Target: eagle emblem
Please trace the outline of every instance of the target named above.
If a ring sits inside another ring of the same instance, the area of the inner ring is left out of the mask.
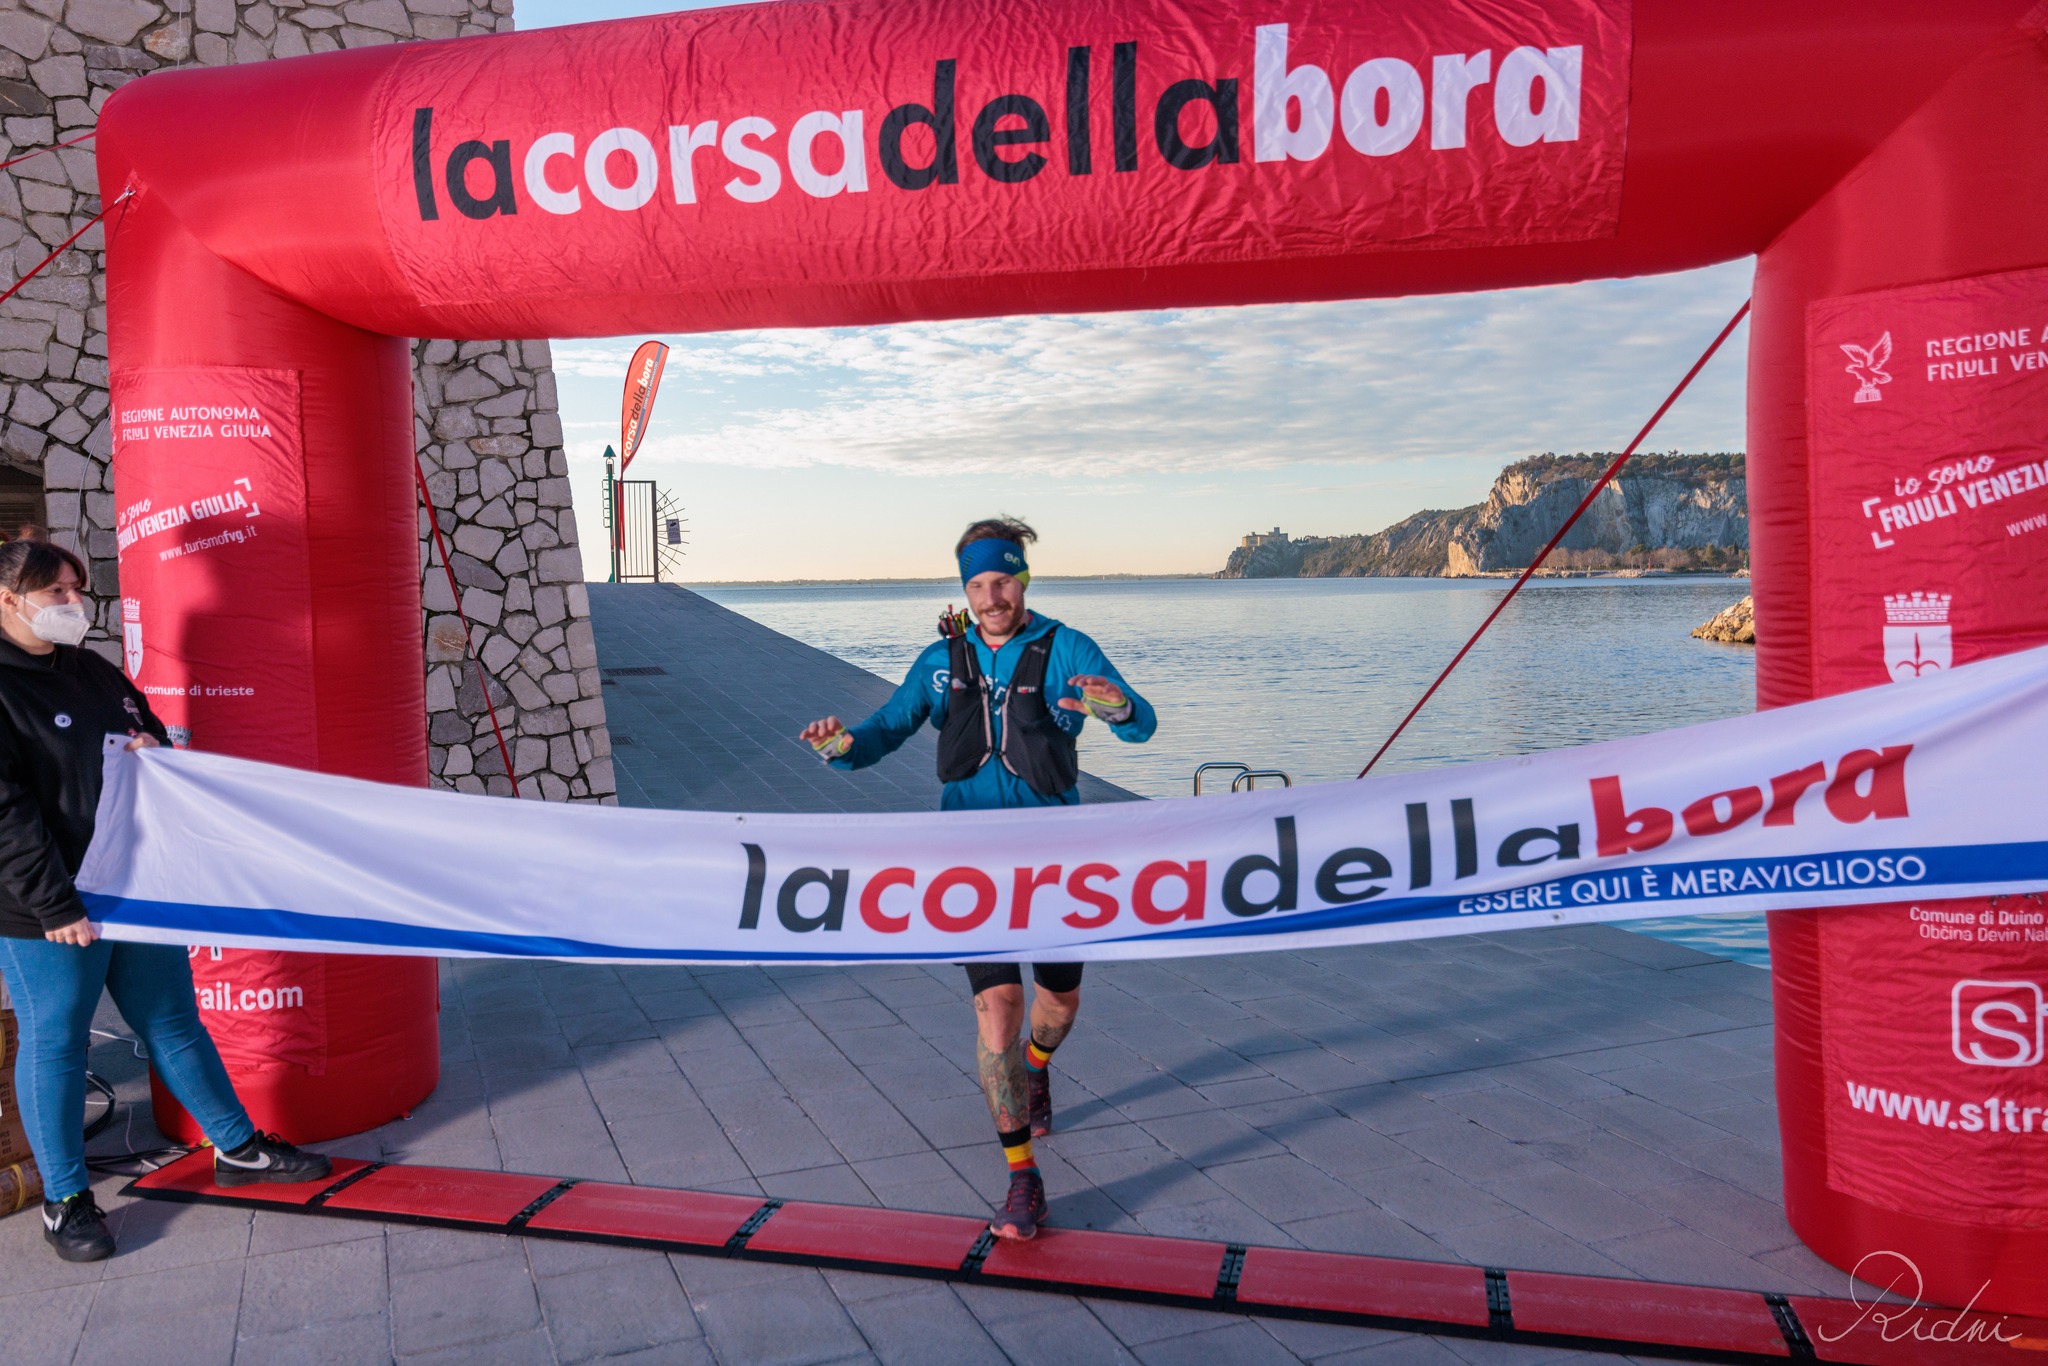
[[[1859,381],[1859,388],[1854,397],[1854,402],[1861,403],[1882,401],[1882,394],[1878,386],[1891,383],[1891,377],[1885,370],[1894,349],[1890,334],[1887,330],[1876,343],[1868,348],[1845,343],[1839,345],[1850,361],[1844,370]]]

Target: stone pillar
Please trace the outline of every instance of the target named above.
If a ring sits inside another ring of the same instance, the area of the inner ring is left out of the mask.
[[[523,797],[615,802],[610,752],[547,343],[423,341],[415,349],[417,433],[421,458]],[[512,29],[512,0],[0,0],[0,161],[89,132],[108,94],[135,77],[170,67],[240,63],[408,40],[480,35]],[[36,520],[91,562],[99,622],[91,642],[118,662],[108,606],[117,601],[102,228],[94,227],[0,310],[0,534],[12,535],[16,521]],[[475,667],[467,659],[453,597],[421,511],[431,774],[437,783],[467,791],[511,794]],[[90,143],[35,157],[0,173],[0,289],[20,277],[101,208]]]
[[[491,697],[524,795],[553,800],[614,800],[609,741],[547,342],[444,342],[422,342],[415,352],[417,435],[445,546],[478,654],[491,680]],[[428,704],[431,771],[450,787],[511,794],[476,667],[466,656],[462,625],[439,554],[428,545],[422,598],[427,610]],[[423,537],[431,533],[422,510]]]

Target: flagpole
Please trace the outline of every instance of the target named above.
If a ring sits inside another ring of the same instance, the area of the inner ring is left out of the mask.
[[[605,473],[605,519],[609,546],[610,572],[608,582],[615,583],[619,581],[619,552],[622,527],[619,513],[615,467],[616,453],[609,444],[604,451]]]

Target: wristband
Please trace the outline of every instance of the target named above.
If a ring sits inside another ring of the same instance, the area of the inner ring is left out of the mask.
[[[1128,697],[1119,693],[1114,702],[1108,694],[1092,693],[1083,690],[1083,703],[1090,715],[1107,724],[1120,724],[1129,720],[1134,711],[1134,705]]]

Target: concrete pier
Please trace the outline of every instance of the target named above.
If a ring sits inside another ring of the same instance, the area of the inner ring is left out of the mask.
[[[806,723],[832,714],[853,725],[887,700],[896,684],[673,585],[591,585],[590,590],[622,805],[682,809],[802,812],[932,811],[939,801],[934,732],[925,728],[885,763],[852,773],[827,768],[796,735]],[[1085,773],[1080,786],[1083,802],[1134,800],[1133,794]]]
[[[1091,967],[1079,1026],[1054,1061],[1057,1132],[1037,1146],[1058,1224],[1799,1292],[1845,1293],[1847,1280],[1798,1245],[1780,1208],[1767,972],[1616,929],[1584,926],[1361,948]],[[46,1252],[33,1213],[0,1221],[0,1358],[12,1363],[413,1362],[1498,1362],[1563,1359],[1565,1352],[657,1253],[119,1199],[112,1177],[98,1186],[124,1250],[109,1264],[69,1267]],[[973,1214],[1001,1195],[1004,1172],[974,1076],[972,1012],[958,968],[676,969],[466,961],[444,967],[443,1087],[411,1118],[330,1146],[353,1155]],[[630,804],[785,810],[930,808],[930,752],[913,751],[855,777],[825,772],[790,734],[812,715],[864,715],[889,685],[675,588],[592,588],[622,800]],[[125,1107],[94,1149],[153,1146],[141,1069],[126,1042],[97,1041],[92,1065],[117,1083]]]

